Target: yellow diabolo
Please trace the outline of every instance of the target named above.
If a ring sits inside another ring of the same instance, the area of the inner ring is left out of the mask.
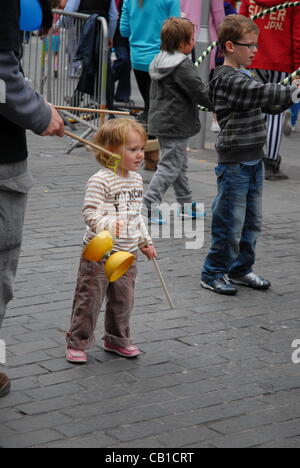
[[[125,274],[135,261],[136,257],[131,253],[123,251],[113,253],[109,256],[105,264],[105,273],[110,283],[111,282],[115,282]],[[113,247],[113,239],[109,231],[105,230],[95,236],[88,244],[83,251],[83,257],[89,261],[98,262],[102,261],[105,255],[112,251]]]

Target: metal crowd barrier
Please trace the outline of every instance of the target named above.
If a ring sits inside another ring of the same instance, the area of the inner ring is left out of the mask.
[[[106,109],[106,96],[109,46],[108,48],[108,28],[106,20],[98,16],[99,56],[98,70],[95,74],[94,81],[91,85],[90,94],[78,92],[77,88],[82,72],[82,64],[73,60],[76,54],[82,30],[90,15],[65,12],[61,10],[53,10],[54,18],[54,27],[49,35],[42,39],[34,33],[24,33],[24,39],[22,47],[22,66],[25,77],[34,89],[38,91],[51,103],[55,105],[102,109]],[[79,122],[87,127],[86,135],[99,127],[102,118],[97,114],[80,115],[75,112],[59,111],[64,115],[66,123]]]

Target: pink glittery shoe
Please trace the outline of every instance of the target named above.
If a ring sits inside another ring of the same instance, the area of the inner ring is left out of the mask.
[[[76,363],[83,364],[87,363],[87,357],[85,352],[83,351],[76,350],[69,347],[68,347],[66,351],[66,359],[71,363]]]
[[[125,347],[117,346],[110,343],[106,341],[104,341],[104,349],[109,352],[112,352],[124,357],[131,358],[138,356],[140,353],[140,351],[136,346],[132,345]]]

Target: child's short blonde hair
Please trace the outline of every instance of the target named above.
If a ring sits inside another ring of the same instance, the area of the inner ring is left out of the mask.
[[[143,126],[134,120],[125,118],[121,118],[117,119],[111,119],[103,124],[93,139],[93,143],[98,145],[113,153],[116,153],[119,147],[126,144],[128,132],[131,130],[137,132],[145,143],[147,142],[147,134]],[[99,150],[93,150],[97,161],[103,166],[108,167],[111,163],[112,157]]]
[[[221,49],[223,53],[226,53],[226,45],[227,41],[236,42],[240,41],[243,36],[248,33],[254,32],[259,34],[259,28],[253,20],[242,15],[228,15],[223,21],[218,31],[218,42]]]
[[[194,24],[189,20],[185,18],[172,17],[166,20],[162,28],[161,35],[161,50],[173,53],[179,49],[181,43],[186,44],[190,42],[191,38],[194,34],[195,28]]]

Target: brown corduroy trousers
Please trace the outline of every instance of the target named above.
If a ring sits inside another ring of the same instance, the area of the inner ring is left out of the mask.
[[[95,341],[94,333],[99,315],[104,299],[106,299],[105,322],[105,329],[104,340],[117,346],[127,347],[133,343],[130,337],[130,328],[129,323],[134,304],[134,295],[135,283],[137,272],[136,261],[123,277],[113,283],[109,283],[104,272],[105,260],[101,262],[91,262],[81,257],[73,305],[70,328],[67,334],[67,345],[74,349],[84,351],[93,345]]]

